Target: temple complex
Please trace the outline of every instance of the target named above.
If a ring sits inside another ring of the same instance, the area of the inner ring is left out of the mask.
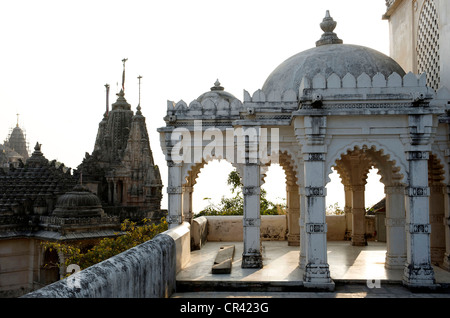
[[[41,151],[41,144],[37,143],[31,156],[27,155],[24,135],[18,124],[13,130],[3,148],[5,160],[0,169],[0,297],[16,297],[56,281],[68,274],[64,265],[65,256],[54,251],[45,250],[41,244],[45,241],[76,244],[83,249],[88,249],[104,238],[117,236],[120,232],[120,225],[126,218],[139,223],[145,218],[158,222],[165,214],[160,205],[162,194],[162,183],[158,167],[154,163],[145,120],[139,103],[134,114],[124,96],[123,87],[110,111],[108,107],[100,124],[92,155],[87,154],[77,169],[73,171],[55,160],[49,161]],[[53,268],[47,265],[54,264]]]

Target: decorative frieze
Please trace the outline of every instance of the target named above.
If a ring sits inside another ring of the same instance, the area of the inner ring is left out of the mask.
[[[386,217],[385,222],[386,227],[405,227],[406,222],[404,218],[387,218]]]
[[[182,187],[180,186],[168,186],[167,189],[167,193],[170,194],[182,194]]]
[[[305,188],[306,196],[313,197],[320,196],[324,196],[327,194],[325,194],[326,192],[325,187],[307,187]]]
[[[244,186],[243,189],[243,194],[246,195],[259,195],[260,193],[260,187],[252,186]]]
[[[168,224],[181,224],[183,220],[182,216],[180,215],[169,215],[168,214],[167,219]]]
[[[327,225],[323,223],[306,223],[305,226],[306,233],[326,233],[327,231]]]
[[[261,223],[261,219],[259,218],[243,218],[243,226],[246,227],[260,227]]]
[[[193,188],[194,187],[190,186],[183,185],[182,187],[182,191],[185,193],[191,193],[193,192]]]
[[[425,197],[429,196],[429,187],[407,187],[406,192],[406,194],[410,197]]]
[[[309,152],[308,157],[306,161],[324,161],[325,159],[325,154],[321,153],[310,153]]]
[[[430,234],[431,232],[431,228],[430,224],[426,223],[427,224],[416,224],[410,223],[409,226],[409,232],[412,234]]]
[[[429,158],[429,152],[427,151],[411,151],[409,152],[408,153],[407,160],[428,160]]]

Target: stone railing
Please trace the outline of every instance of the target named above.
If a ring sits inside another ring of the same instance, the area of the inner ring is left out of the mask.
[[[169,297],[176,289],[176,274],[186,265],[190,258],[190,227],[187,222],[177,227],[164,232],[152,239],[122,253],[74,274],[64,279],[23,296],[23,298],[160,298]]]

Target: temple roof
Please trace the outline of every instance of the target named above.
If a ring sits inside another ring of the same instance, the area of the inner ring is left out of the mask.
[[[76,185],[76,180],[70,173],[70,171],[64,172],[63,165],[56,167],[56,161],[49,162],[41,152],[41,147],[38,143],[32,155],[25,164],[6,172],[0,168],[0,216],[4,213],[12,213],[14,209],[23,210],[19,212],[24,214],[26,209],[32,209],[34,204],[40,204],[39,200],[45,201],[47,198],[62,194],[72,189]]]

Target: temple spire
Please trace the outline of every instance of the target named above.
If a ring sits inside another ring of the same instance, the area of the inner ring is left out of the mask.
[[[17,122],[16,127],[19,127],[19,115],[21,114],[18,113],[16,114],[17,118]]]
[[[142,76],[140,75],[136,78],[138,78],[139,86],[139,102],[137,108],[137,113],[135,114],[140,115],[142,114],[141,111],[140,101],[141,99],[141,82]]]

